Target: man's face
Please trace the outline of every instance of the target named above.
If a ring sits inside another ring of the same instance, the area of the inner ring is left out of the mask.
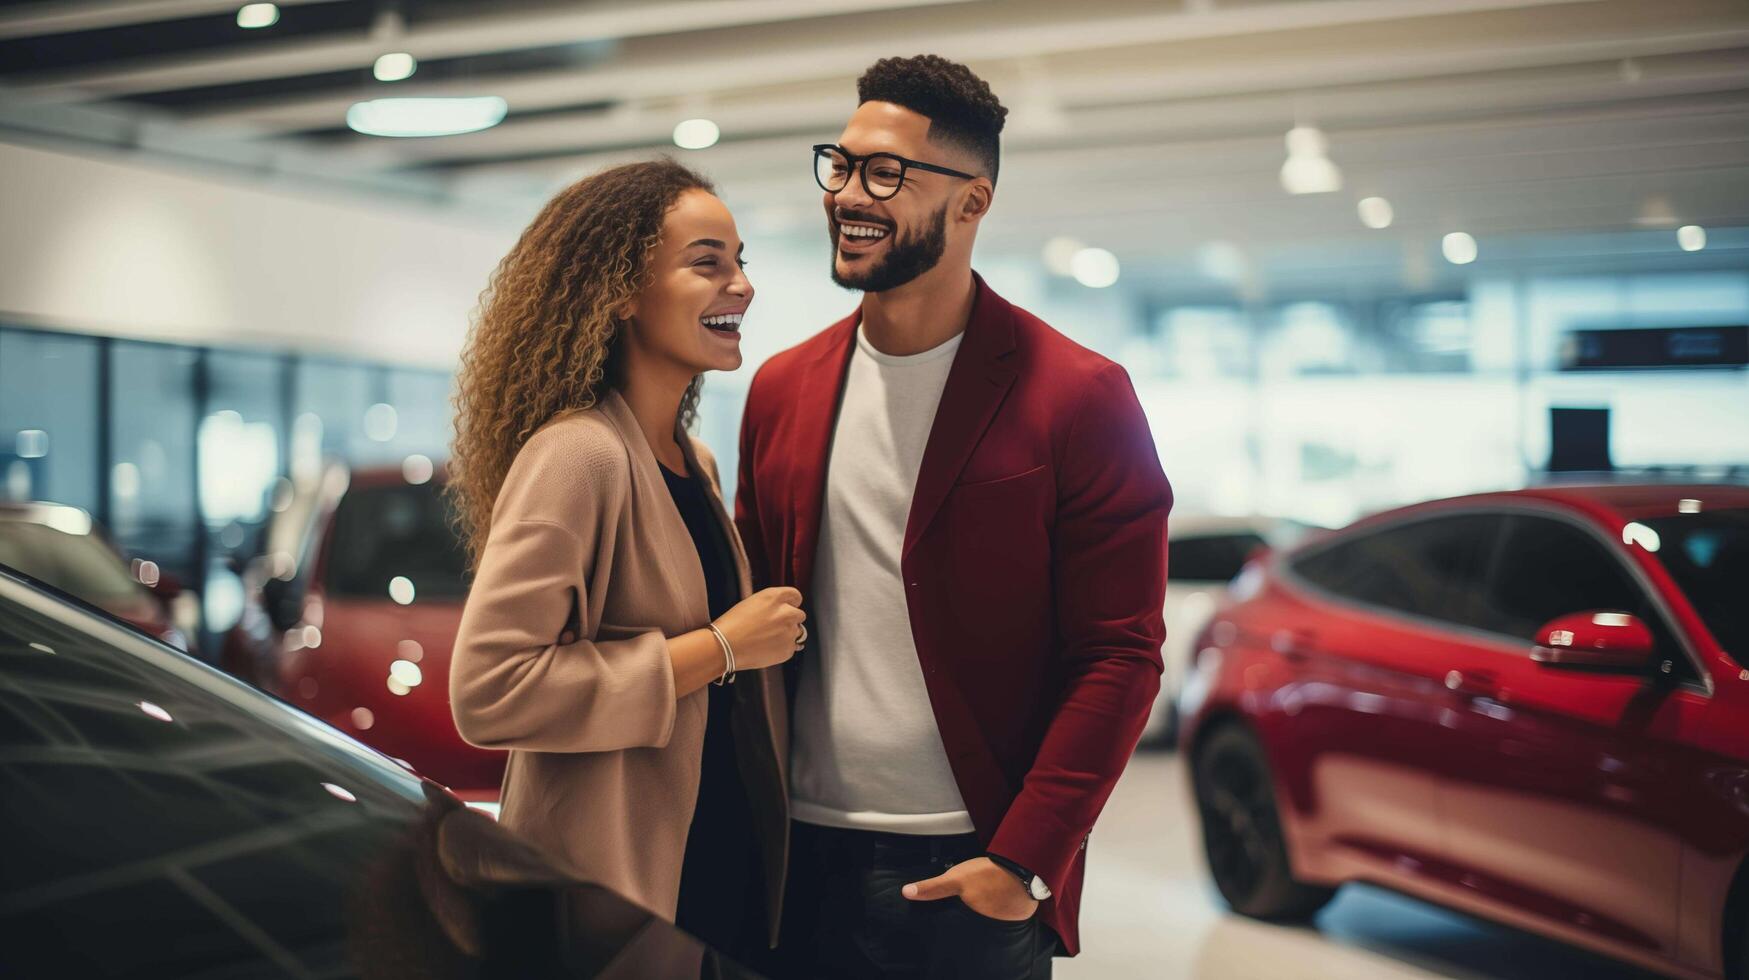
[[[833,248],[832,279],[841,286],[873,293],[894,289],[931,270],[940,260],[947,245],[947,215],[956,186],[964,180],[914,169],[907,170],[903,186],[890,199],[876,200],[863,187],[861,164],[843,190],[824,193],[823,203]],[[928,141],[929,118],[913,111],[885,102],[866,102],[855,111],[837,143],[847,151],[858,156],[879,152],[974,172],[975,162],[948,148]]]

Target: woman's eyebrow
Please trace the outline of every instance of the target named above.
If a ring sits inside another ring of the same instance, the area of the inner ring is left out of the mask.
[[[707,239],[699,239],[689,243],[688,248],[701,246],[718,249],[722,249],[726,248],[725,243],[721,240],[705,238]]]

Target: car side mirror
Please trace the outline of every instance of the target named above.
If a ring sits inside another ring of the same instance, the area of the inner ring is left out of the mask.
[[[261,596],[265,613],[275,629],[282,632],[291,628],[302,618],[302,603],[293,582],[276,577],[270,577],[261,585]]]
[[[1655,639],[1645,623],[1631,614],[1611,611],[1587,611],[1561,616],[1542,627],[1537,634],[1537,644],[1531,655],[1533,660],[1551,667],[1569,667],[1627,671],[1649,669],[1655,654]]]

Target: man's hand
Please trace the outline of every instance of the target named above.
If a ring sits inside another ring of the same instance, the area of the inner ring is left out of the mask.
[[[973,911],[989,918],[1008,921],[1023,921],[1034,916],[1039,903],[1031,897],[1016,876],[984,856],[955,865],[940,876],[903,886],[902,893],[908,900],[931,901],[957,896]]]

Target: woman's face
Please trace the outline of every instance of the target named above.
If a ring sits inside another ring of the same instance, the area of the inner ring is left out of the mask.
[[[742,364],[739,329],[754,292],[742,269],[741,245],[731,213],[719,199],[705,191],[696,189],[685,192],[665,217],[659,242],[649,257],[651,280],[637,298],[631,312],[631,328],[625,340],[633,357],[632,370],[648,369],[660,364],[674,365],[690,377],[710,370],[733,371]]]

